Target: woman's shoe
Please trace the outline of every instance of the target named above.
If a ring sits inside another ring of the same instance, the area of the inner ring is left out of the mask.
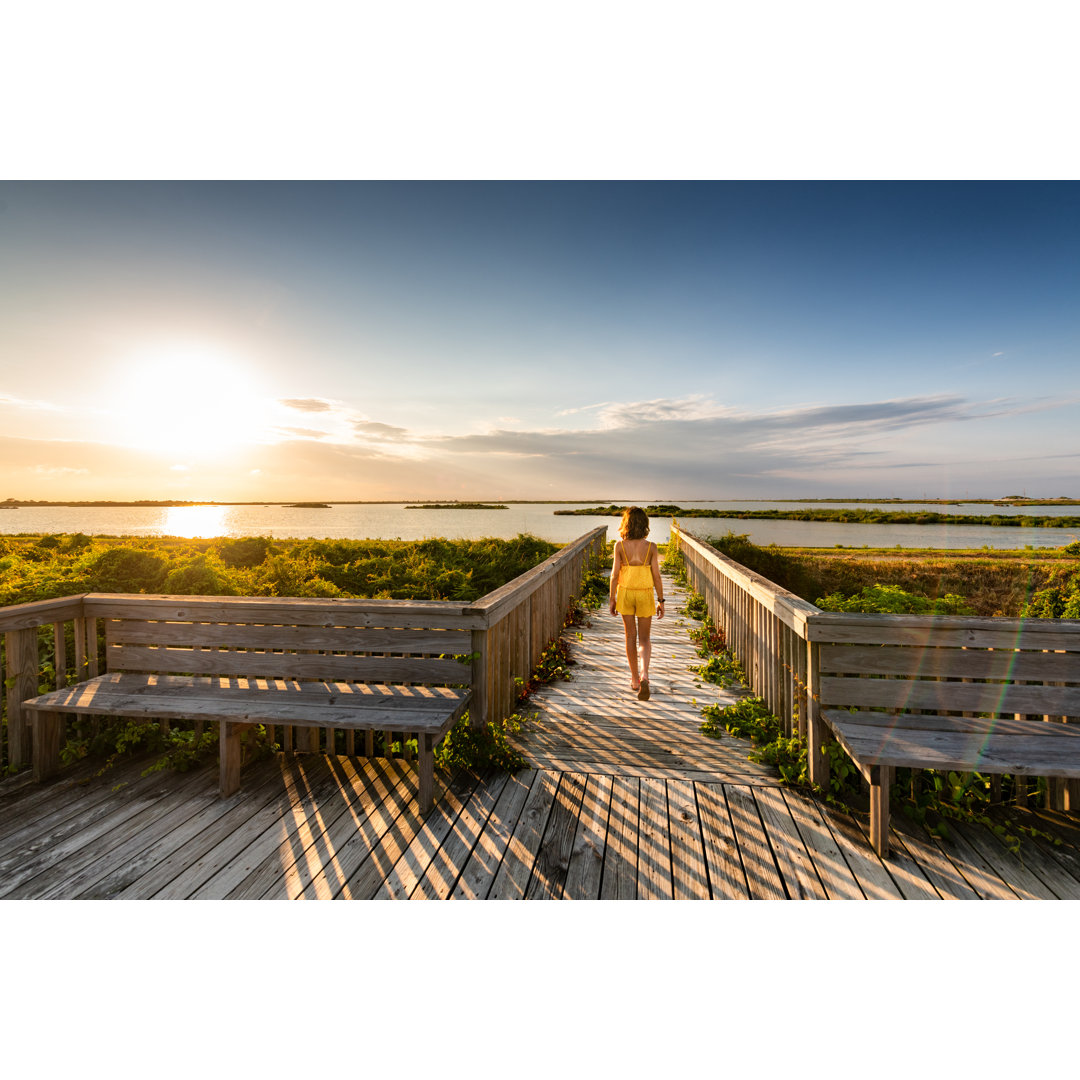
[[[637,694],[638,700],[644,701],[648,701],[650,697],[649,680],[644,678],[641,681],[640,687]]]

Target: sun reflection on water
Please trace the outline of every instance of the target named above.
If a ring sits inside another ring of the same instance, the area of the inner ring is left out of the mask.
[[[168,508],[162,530],[165,535],[189,538],[203,538],[223,535],[226,531],[225,526],[227,507],[221,506],[186,506]]]

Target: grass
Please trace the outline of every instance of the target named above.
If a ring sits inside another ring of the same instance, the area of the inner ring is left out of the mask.
[[[975,615],[1017,617],[1036,593],[1054,583],[1061,573],[1077,566],[1077,556],[1064,549],[991,551],[984,549],[954,551],[897,549],[838,549],[758,547],[741,535],[729,533],[725,536],[704,538],[724,554],[810,602],[838,593],[851,598],[868,586],[896,586],[936,601],[951,595],[963,597],[970,612]]]

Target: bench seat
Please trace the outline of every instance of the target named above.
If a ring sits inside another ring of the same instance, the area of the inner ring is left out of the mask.
[[[432,809],[434,789],[434,747],[464,713],[472,695],[464,688],[296,680],[283,678],[210,677],[113,672],[27,700],[23,706],[34,713],[34,775],[39,781],[59,769],[60,713],[72,713],[127,716],[149,719],[177,718],[220,723],[221,794],[227,796],[238,790],[240,775],[240,733],[247,724],[271,724],[373,731],[389,730],[415,732],[418,740],[419,800],[423,814]]]
[[[828,737],[836,738],[870,786],[870,843],[884,858],[889,850],[889,791],[896,767],[1023,777],[1045,777],[1062,803],[1075,801],[1080,785],[1080,621],[870,614],[822,613],[810,628],[809,767],[811,781],[824,787],[828,782],[828,757],[821,752]]]
[[[1080,771],[1080,726],[1009,718],[971,718],[934,714],[908,713],[892,715],[880,712],[823,710],[821,714],[846,752],[858,763],[867,766],[907,767],[1042,776],[1076,777]]]

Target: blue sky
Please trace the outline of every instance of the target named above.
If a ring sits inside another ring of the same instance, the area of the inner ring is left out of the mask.
[[[0,197],[0,498],[360,499],[433,497],[588,498],[614,495],[662,499],[833,496],[1080,495],[1079,186],[1069,182],[720,182],[1,183]]]

